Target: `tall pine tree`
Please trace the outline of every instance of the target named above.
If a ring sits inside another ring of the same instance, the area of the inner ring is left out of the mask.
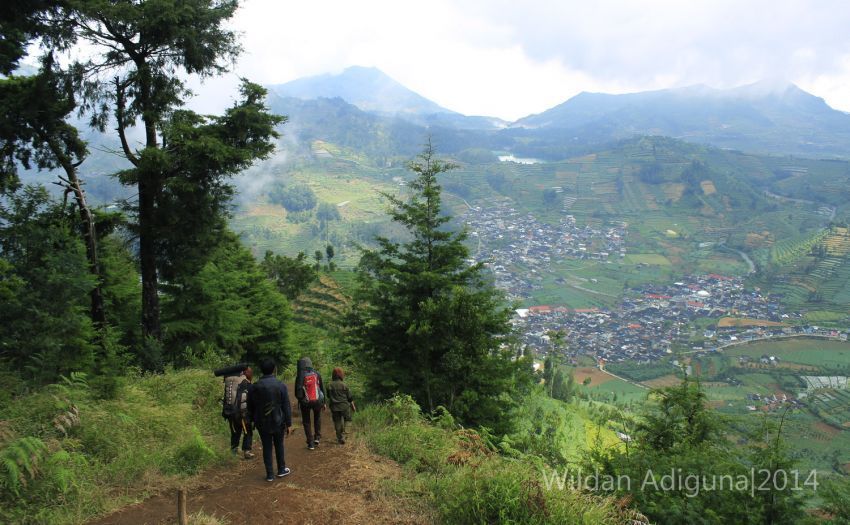
[[[483,278],[481,264],[468,264],[469,251],[465,245],[466,233],[454,231],[448,226],[451,217],[441,214],[441,190],[437,177],[455,166],[437,159],[430,142],[422,154],[408,166],[417,177],[408,184],[412,194],[406,200],[384,193],[391,205],[390,216],[407,230],[409,237],[404,243],[378,237],[378,249],[363,252],[360,267],[362,308],[351,319],[350,327],[354,342],[361,350],[369,370],[368,384],[374,394],[385,397],[399,391],[409,393],[429,412],[443,405],[465,424],[482,425],[502,432],[509,420],[505,416],[515,369],[508,350],[503,347],[510,330],[510,310],[504,305],[502,296]]]
[[[223,232],[221,216],[230,189],[222,180],[270,153],[273,126],[283,120],[268,114],[262,104],[263,90],[245,82],[242,92],[243,100],[221,118],[206,118],[180,109],[189,93],[184,84],[185,73],[203,77],[222,72],[239,51],[235,33],[223,26],[239,6],[236,0],[152,0],[144,1],[67,0],[65,4],[75,34],[103,54],[86,65],[89,81],[85,90],[85,108],[93,112],[92,122],[103,130],[113,117],[124,156],[133,167],[121,174],[121,181],[138,189],[136,214],[142,289],[142,333],[156,345],[162,336],[160,320],[159,289],[160,272],[175,269],[169,248],[174,246],[174,212],[182,210],[185,223],[177,226],[185,239],[209,239],[208,231]],[[127,137],[127,130],[140,121],[144,134],[143,146],[136,150]],[[207,256],[214,246],[196,242],[192,249],[208,247]],[[150,366],[156,366],[156,355],[152,354]]]

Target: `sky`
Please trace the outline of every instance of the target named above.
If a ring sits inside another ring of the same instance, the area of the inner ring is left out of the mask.
[[[826,0],[811,1],[755,0],[619,0],[516,0],[313,0],[309,1],[245,0],[231,26],[242,34],[243,53],[228,76],[195,85],[197,110],[210,111],[232,98],[239,75],[263,84],[283,83],[300,77],[339,71],[351,65],[375,66],[409,88],[447,108],[469,115],[490,115],[512,120],[550,108],[583,91],[621,93],[703,84],[721,89],[763,80],[787,80],[822,98],[835,109],[850,110],[850,2]]]

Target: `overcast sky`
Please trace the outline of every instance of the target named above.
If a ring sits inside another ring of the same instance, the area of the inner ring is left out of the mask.
[[[549,108],[582,91],[622,93],[702,83],[717,87],[729,87],[765,79],[785,79],[823,98],[834,108],[850,111],[850,1],[719,0],[636,1],[620,0],[520,0],[427,0],[314,0],[308,1],[246,0],[231,25],[242,33],[244,52],[231,75],[195,89],[201,93],[195,105],[206,112],[225,99],[221,92],[231,93],[238,74],[264,84],[281,83],[300,77],[341,70],[350,65],[375,66],[408,87],[447,108],[467,114],[490,115],[511,120]]]

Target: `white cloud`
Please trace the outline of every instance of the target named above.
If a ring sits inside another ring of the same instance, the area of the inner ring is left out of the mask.
[[[581,91],[625,92],[702,83],[724,88],[767,78],[784,77],[823,97],[833,106],[850,111],[850,95],[845,94],[850,78],[850,42],[845,33],[850,24],[850,9],[843,1],[671,1],[655,0],[642,2],[605,0],[591,2],[480,0],[419,2],[390,0],[283,2],[276,0],[247,0],[231,24],[242,32],[243,53],[233,75],[194,88],[201,94],[196,105],[206,111],[233,97],[221,97],[221,92],[233,93],[239,74],[265,84],[285,82],[299,77],[340,70],[351,65],[374,66],[442,106],[469,114],[486,114],[512,119],[546,109]]]

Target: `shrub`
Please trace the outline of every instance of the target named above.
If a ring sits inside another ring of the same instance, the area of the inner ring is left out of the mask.
[[[473,524],[505,523],[540,524],[581,523],[589,524],[640,523],[644,521],[639,514],[620,509],[612,500],[578,492],[567,487],[563,490],[548,490],[544,488],[540,468],[542,461],[535,456],[520,456],[520,460],[512,460],[496,454],[489,444],[488,436],[471,429],[454,430],[443,417],[431,422],[425,420],[415,402],[409,396],[397,395],[382,404],[369,407],[358,413],[356,423],[370,450],[404,464],[412,479],[394,482],[392,489],[402,496],[405,491],[415,493],[421,506],[436,509],[441,522]]]
[[[167,466],[167,470],[174,473],[180,473],[193,474],[214,461],[216,457],[215,453],[204,440],[196,427],[193,427],[192,435],[188,442],[179,448],[174,455],[173,461]]]

